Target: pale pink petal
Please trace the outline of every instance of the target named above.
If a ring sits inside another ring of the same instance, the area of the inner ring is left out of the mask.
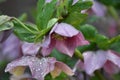
[[[112,62],[119,67],[120,67],[120,55],[119,57],[117,53],[113,53],[113,52],[109,50],[107,53],[107,56],[108,60]]]
[[[76,46],[72,45],[73,43],[73,42],[66,40],[57,40],[56,43],[55,48],[59,51],[65,54],[70,56],[71,58],[73,54]]]
[[[23,57],[8,64],[6,70],[5,68],[5,72],[9,72],[8,71],[12,73],[12,71],[15,67],[22,66],[28,66],[30,68],[33,78],[36,78],[38,80],[44,80],[45,75],[52,71],[53,69],[54,71],[54,65],[56,61],[56,59],[54,58],[41,58],[41,59],[34,57],[28,56],[24,56],[26,57]]]
[[[67,39],[61,40],[56,40],[56,46],[54,47],[58,48],[56,49],[63,53],[68,55],[72,57],[73,54],[76,47],[83,45],[86,45],[90,43],[86,40],[84,38],[82,34],[83,33],[80,33],[75,36],[66,38]]]
[[[55,66],[60,69],[62,70],[60,71],[62,71],[68,75],[72,76],[73,74],[74,76],[74,73],[72,69],[69,68],[71,67],[69,67],[65,64],[62,62],[57,61],[55,64]]]
[[[92,60],[93,62],[93,57],[96,55],[92,52],[85,52],[83,53],[84,59],[84,67],[87,74],[92,75],[92,74],[94,71],[94,70],[95,64],[94,66]]]
[[[77,35],[72,37],[73,42],[71,43],[75,43],[73,44],[77,46],[76,47],[78,46],[87,45],[90,43],[86,40],[85,39],[81,32],[80,31]]]
[[[43,56],[48,56],[52,51],[55,46],[56,42],[54,39],[52,39],[50,44],[48,45],[50,46],[44,47],[43,46],[41,52]]]
[[[72,26],[66,23],[60,23],[54,26],[57,28],[55,28],[54,32],[62,36],[68,37],[72,37],[78,34],[80,32]],[[56,27],[56,26],[57,26],[58,27]]]
[[[84,62],[85,70],[87,73],[87,74],[92,75],[95,70],[102,68],[106,61],[107,61],[106,56],[105,52],[106,53],[105,51],[98,51],[95,55],[95,52],[84,52],[83,54],[84,58]]]
[[[104,66],[104,69],[107,73],[112,74],[118,73],[120,70],[118,67],[119,66],[117,66],[113,63],[111,61],[107,61]]]
[[[24,42],[22,46],[22,50],[24,55],[36,55],[38,51],[41,46],[40,44],[37,44]]]

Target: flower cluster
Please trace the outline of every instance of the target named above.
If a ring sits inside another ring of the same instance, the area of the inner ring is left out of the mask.
[[[12,74],[11,78],[9,79],[13,80],[17,79],[22,80],[20,79],[30,80],[34,78],[34,79],[41,80],[45,80],[46,76],[50,76],[50,77],[54,78],[58,77],[61,73],[62,72],[69,76],[77,75],[75,74],[77,71],[79,69],[88,74],[86,75],[92,76],[96,75],[96,71],[103,69],[106,73],[112,75],[110,74],[118,73],[120,70],[120,54],[112,50],[112,46],[115,46],[112,44],[119,42],[120,40],[120,36],[115,37],[110,39],[103,35],[98,33],[98,32],[93,26],[89,25],[84,25],[84,22],[87,17],[87,11],[89,15],[89,11],[86,10],[90,8],[96,15],[100,17],[104,16],[106,11],[106,7],[95,1],[81,0],[38,0],[38,10],[37,15],[36,24],[28,23],[22,23],[22,20],[20,20],[14,17],[2,16],[0,16],[0,44],[2,44],[1,50],[3,54],[8,56],[4,56],[14,60],[7,65],[5,72],[8,72]],[[68,58],[73,59],[71,58],[75,58],[75,60],[73,60],[74,64],[76,63],[76,65],[68,66],[67,61]],[[56,53],[58,57],[60,55],[66,56],[65,57],[66,62],[57,58],[54,53]],[[18,38],[17,38],[12,34],[12,30],[14,33]],[[52,52],[55,48],[58,52]],[[101,77],[101,74],[97,74],[98,77]],[[81,74],[83,73],[79,73],[79,79]],[[102,10],[98,11],[99,7]],[[92,7],[92,3],[94,3],[93,7]],[[101,78],[99,79],[103,80],[105,79]],[[11,36],[8,38],[9,34]],[[83,80],[83,75],[82,78]]]

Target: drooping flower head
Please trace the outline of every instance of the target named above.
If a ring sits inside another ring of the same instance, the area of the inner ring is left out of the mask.
[[[90,43],[86,40],[84,38],[81,32],[77,30],[72,26],[68,24],[64,23],[56,23],[50,32],[48,36],[47,35],[44,42],[43,43],[42,53],[44,57],[45,56],[49,55],[53,48],[55,48],[61,52],[68,55],[72,57],[73,53],[74,53],[74,49],[78,46],[80,46],[89,44]]]
[[[44,78],[47,74],[51,72],[52,76],[55,77],[59,75],[61,71],[62,71],[69,75],[73,75],[73,71],[65,64],[61,62],[57,61],[56,60],[56,59],[52,57],[44,58],[38,59],[40,58],[29,56],[23,56],[23,57],[12,62],[8,64],[6,70],[5,68],[5,72],[9,72],[8,71],[14,75],[15,76],[19,76],[23,74],[25,70],[26,67],[28,66],[32,74],[32,78],[34,78],[38,80],[44,80]]]
[[[78,67],[80,67],[85,70],[86,73],[90,75],[92,75],[96,69],[97,70],[103,68],[107,73],[112,74],[118,72],[119,72],[120,68],[119,70],[120,66],[120,55],[117,53],[110,50],[106,51],[98,50],[100,51],[94,52],[90,51],[86,52],[83,53],[84,60],[84,64],[82,61],[79,61]]]

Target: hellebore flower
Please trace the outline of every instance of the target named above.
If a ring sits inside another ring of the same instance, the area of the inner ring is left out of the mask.
[[[84,61],[84,62],[83,64],[82,61],[79,61],[79,64],[77,63],[78,66],[76,67],[82,67],[80,68],[84,69],[87,74],[92,75],[94,71],[99,69],[102,68],[108,73],[110,74],[117,73],[120,69],[119,70],[120,66],[120,55],[119,55],[116,53],[110,50],[106,51],[98,50],[100,51],[94,52],[90,51],[86,52],[83,53]],[[82,64],[81,66],[81,62]]]
[[[107,11],[105,6],[102,4],[96,1],[93,1],[93,4],[92,9],[95,14],[100,17],[105,15],[106,11]]]
[[[1,57],[5,57],[2,59],[12,60],[22,56],[21,46],[21,42],[20,41],[15,35],[11,34],[8,38],[7,40],[2,43],[1,44],[1,55],[4,55]]]
[[[5,68],[5,72],[9,72],[8,71],[15,76],[18,76],[23,74],[25,70],[26,67],[29,67],[30,70],[32,75],[32,78],[34,78],[38,80],[44,80],[44,78],[47,74],[51,72],[52,76],[54,77],[58,76],[61,71],[62,71],[69,75],[73,75],[73,71],[65,64],[61,62],[57,61],[56,60],[56,59],[52,57],[42,58],[40,59],[36,57],[30,56],[23,56],[23,57],[12,62],[8,64],[6,70]],[[54,73],[57,72],[59,73]]]
[[[42,51],[42,55],[45,56],[49,55],[52,50],[54,47],[61,52],[68,55],[72,57],[73,53],[74,53],[74,49],[78,46],[86,45],[90,43],[86,40],[84,38],[81,32],[77,30],[72,26],[68,24],[64,23],[56,23],[55,25],[50,32],[48,36],[46,36],[45,41],[43,43],[42,48],[43,46]]]

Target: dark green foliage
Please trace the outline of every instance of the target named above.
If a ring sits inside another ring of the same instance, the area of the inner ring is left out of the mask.
[[[82,1],[78,0],[80,1],[78,2],[69,8],[69,12],[71,12],[75,11],[80,12],[82,10],[88,9],[91,8],[92,4],[93,4],[92,1]]]
[[[81,24],[86,20],[87,16],[86,14],[82,14],[79,12],[72,12],[74,13],[70,13],[64,21],[69,24],[74,25],[72,26],[77,27]]]
[[[106,5],[116,5],[120,4],[120,0],[97,0]]]
[[[20,40],[30,42],[34,42],[34,40],[36,36],[36,35],[32,33],[26,29],[20,24],[16,22],[14,22],[14,32],[18,37]],[[33,31],[37,31],[34,26],[28,25],[29,24],[25,25],[26,27]]]
[[[56,4],[56,1],[58,0],[53,0],[49,3],[45,3],[45,0],[39,0],[38,2],[38,6],[37,11],[38,9],[37,16],[37,21],[36,19],[37,26],[39,30],[44,29],[47,27],[47,24],[52,17],[53,16]]]
[[[12,18],[8,16],[4,15],[1,15],[0,18],[0,31],[8,30],[12,29],[14,25],[13,24],[11,21]]]

